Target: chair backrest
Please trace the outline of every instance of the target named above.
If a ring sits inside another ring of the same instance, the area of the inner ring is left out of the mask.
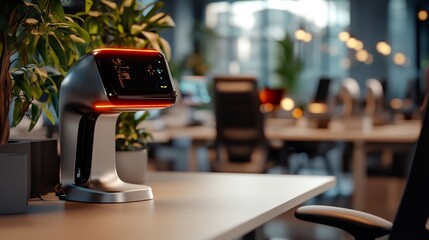
[[[340,93],[341,100],[342,100],[344,105],[343,109],[344,113],[344,116],[355,116],[360,114],[359,104],[360,96],[360,88],[358,83],[355,79],[351,78],[346,78],[343,82],[341,86]]]
[[[259,144],[265,142],[264,127],[264,117],[260,110],[260,104],[257,87],[256,78],[252,76],[234,76],[214,76],[214,83],[215,114],[217,135],[216,141],[217,145],[222,144],[226,149],[230,161],[235,162],[248,162],[253,151]]]
[[[327,121],[330,117],[330,105],[329,100],[330,94],[330,90],[331,78],[321,77],[319,80],[313,99],[308,105],[307,110],[308,116],[310,120],[312,119],[320,123],[316,125],[320,127],[326,127],[323,125],[327,124]]]
[[[330,85],[332,81],[330,78],[322,77],[319,80],[318,84],[313,100],[313,102],[318,103],[325,103],[328,101],[330,90]]]
[[[370,78],[371,79],[367,79],[365,84],[366,86],[366,107],[365,111],[368,116],[373,116],[378,113],[382,112],[384,106],[383,105],[383,101],[384,97],[383,92],[383,88],[382,84],[378,79]]]
[[[429,188],[429,111],[425,110],[422,126],[419,138],[417,143],[404,193],[396,216],[394,221],[392,230],[389,239],[393,240],[408,239],[429,239],[428,221],[429,213],[429,191],[425,191]]]

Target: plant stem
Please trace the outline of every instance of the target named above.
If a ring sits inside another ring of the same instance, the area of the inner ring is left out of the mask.
[[[7,142],[9,138],[10,130],[9,118],[8,118],[10,106],[11,97],[12,85],[11,77],[9,72],[10,60],[10,53],[8,45],[7,36],[8,33],[0,29],[0,41],[2,44],[2,53],[0,57],[0,63],[1,61],[0,70],[0,85],[1,89],[0,94],[0,144],[8,143]],[[15,12],[12,12],[9,18],[9,22],[13,22],[15,20],[16,16]]]

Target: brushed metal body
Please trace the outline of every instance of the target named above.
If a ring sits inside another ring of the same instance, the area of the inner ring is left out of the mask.
[[[72,201],[109,203],[114,202],[127,202],[147,200],[154,198],[150,186],[126,183],[119,178],[116,171],[115,146],[115,128],[117,118],[122,111],[135,111],[144,109],[117,109],[113,112],[101,113],[96,120],[93,141],[91,169],[89,179],[85,184],[75,184],[75,175],[76,153],[78,145],[78,136],[79,122],[84,114],[94,112],[93,105],[97,101],[108,102],[109,100],[100,75],[93,55],[89,54],[80,59],[79,62],[74,65],[65,78],[61,86],[60,97],[60,140],[61,162],[61,184],[65,192],[65,199]]]

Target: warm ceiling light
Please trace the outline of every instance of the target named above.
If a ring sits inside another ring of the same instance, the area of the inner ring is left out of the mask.
[[[339,40],[345,42],[350,38],[350,34],[348,32],[344,31],[343,31],[339,33],[338,36]]]
[[[302,40],[307,43],[311,42],[312,38],[312,34],[307,32]]]
[[[407,61],[407,56],[406,58],[405,54],[401,53],[395,53],[393,59],[394,63],[398,65],[402,66],[406,65]]]
[[[373,56],[372,55],[368,53],[368,56],[364,63],[368,65],[372,63],[373,63]]]
[[[304,40],[306,36],[307,33],[302,29],[297,29],[299,30],[296,30],[295,34],[295,38],[298,40]]]
[[[357,40],[354,48],[356,51],[362,50],[364,46],[363,42],[359,40]]]
[[[268,113],[273,111],[274,110],[274,106],[270,103],[264,103],[266,104],[261,104],[260,107],[260,111],[263,113]]]
[[[346,42],[347,47],[353,49],[355,48],[358,40],[356,38],[350,37]]]
[[[323,114],[327,112],[328,111],[328,107],[327,104],[323,103],[310,103],[308,106],[308,110],[310,113],[317,114]]]
[[[384,55],[388,56],[391,52],[391,48],[389,44],[385,42],[378,42],[376,45],[376,47],[377,51]]]
[[[402,100],[398,98],[395,98],[391,100],[390,103],[391,108],[397,110],[401,108],[402,106]]]
[[[295,105],[294,100],[288,97],[282,99],[280,104],[282,108],[286,111],[291,111],[294,107]]]
[[[302,109],[298,108],[295,108],[292,112],[292,117],[296,119],[298,119],[304,116],[302,115],[304,114]]]
[[[420,10],[418,13],[418,17],[420,21],[424,21],[428,19],[428,12],[425,10]]]
[[[358,61],[363,62],[367,61],[367,60],[369,56],[368,52],[365,50],[360,50],[356,52],[355,56]]]

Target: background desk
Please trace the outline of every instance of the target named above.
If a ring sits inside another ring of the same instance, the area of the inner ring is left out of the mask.
[[[305,176],[249,174],[203,173],[151,173],[148,177],[148,185],[153,188],[155,199],[147,201],[118,204],[95,204],[59,201],[52,197],[45,201],[36,200],[29,202],[29,213],[21,215],[0,216],[0,239],[71,239],[75,240],[116,239],[136,240],[149,239],[165,240],[178,239],[194,240],[213,239],[232,239],[240,237],[253,229],[307,200],[327,190],[335,185],[335,178],[319,176]]]
[[[399,123],[376,126],[369,130],[353,129],[347,129],[341,126],[341,123],[337,123],[331,124],[331,127],[326,129],[318,129],[292,125],[288,122],[281,119],[269,119],[266,123],[265,129],[266,137],[270,140],[276,140],[285,142],[292,141],[339,141],[350,142],[353,144],[352,169],[354,189],[353,200],[353,207],[357,209],[364,210],[364,199],[366,180],[367,159],[366,156],[366,145],[369,143],[381,143],[385,144],[394,143],[406,143],[411,144],[416,142],[420,132],[420,121],[400,121]],[[200,142],[214,141],[216,136],[216,131],[214,126],[206,125],[201,126],[168,128],[153,132],[155,141],[161,142],[176,138],[191,138],[196,145]],[[195,148],[191,153],[188,164],[190,172],[198,170]]]

